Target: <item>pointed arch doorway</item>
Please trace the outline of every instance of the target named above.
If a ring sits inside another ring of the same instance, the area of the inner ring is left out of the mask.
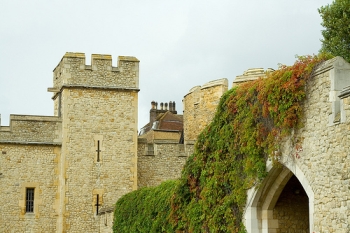
[[[308,182],[301,170],[294,164],[288,168],[283,165],[273,167],[269,165],[269,171],[268,175],[257,189],[255,188],[248,191],[248,196],[245,214],[245,224],[246,228],[249,233],[267,233],[294,232],[307,233],[313,231],[313,220],[314,204],[313,206],[314,195]]]

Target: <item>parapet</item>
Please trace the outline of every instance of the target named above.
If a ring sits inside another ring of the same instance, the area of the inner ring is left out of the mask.
[[[183,101],[184,111],[184,138],[185,144],[194,144],[199,134],[212,120],[221,97],[228,89],[228,80],[226,78],[222,79],[214,80],[204,84],[203,86],[196,86],[190,89],[188,93],[184,97]]]
[[[50,92],[59,92],[64,87],[79,87],[100,88],[104,88],[108,89],[113,88],[129,89],[138,90],[139,86],[139,61],[137,58],[129,56],[119,56],[117,62],[118,66],[112,66],[112,56],[104,54],[91,54],[91,65],[85,64],[85,53],[77,53],[67,52],[53,71],[53,79],[54,87],[47,90]]]
[[[244,71],[243,75],[236,76],[235,80],[233,82],[233,87],[239,84],[244,82],[251,81],[255,80],[259,78],[264,78],[266,77],[266,73],[274,71],[274,69],[270,68],[269,68],[266,70],[263,69],[265,68],[251,68],[245,71]]]
[[[226,88],[228,87],[228,80],[225,78],[221,79],[215,80],[205,83],[204,85],[202,85],[201,89],[202,89],[218,86],[222,86]]]
[[[192,87],[189,91],[184,97],[185,99],[186,97],[186,96],[191,94],[197,91],[198,91],[209,88],[217,87],[219,86],[223,88],[225,93],[226,90],[227,92],[228,86],[228,80],[225,78],[221,79],[210,81],[201,86],[196,86]]]
[[[0,144],[6,143],[15,144],[28,144],[61,145],[60,133],[59,132],[61,128],[61,118],[52,116],[44,116],[22,115],[10,115],[10,126],[0,126]]]

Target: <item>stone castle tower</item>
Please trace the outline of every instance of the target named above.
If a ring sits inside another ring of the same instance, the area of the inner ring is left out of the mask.
[[[98,232],[99,223],[97,217],[99,210],[113,207],[117,199],[123,195],[137,188],[137,112],[139,84],[139,61],[133,57],[118,57],[118,67],[112,67],[112,59],[110,55],[92,55],[91,65],[85,65],[85,55],[81,53],[66,53],[60,62],[54,70],[53,81],[53,87],[48,89],[53,95],[55,115],[51,117],[10,115],[10,126],[0,128],[1,174],[1,195],[0,204],[3,210],[0,216],[1,228],[6,232]]]

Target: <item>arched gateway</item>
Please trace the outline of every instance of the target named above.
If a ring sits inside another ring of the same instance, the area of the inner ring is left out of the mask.
[[[321,64],[314,70],[313,77],[309,79],[306,89],[306,99],[303,104],[304,114],[302,121],[302,127],[293,131],[289,138],[285,138],[279,146],[281,155],[278,159],[280,165],[272,166],[271,162],[267,164],[268,175],[259,186],[249,190],[244,217],[245,225],[248,232],[253,233],[306,232],[314,233],[329,232],[345,233],[350,232],[349,218],[350,214],[350,197],[349,193],[350,187],[350,138],[349,134],[350,124],[350,64],[340,57],[336,57]]]
[[[247,207],[245,213],[245,224],[248,232],[259,232],[264,233],[279,232],[284,229],[293,229],[297,232],[312,232],[313,228],[314,194],[306,178],[299,168],[294,163],[294,166],[285,165],[275,166],[268,165],[269,172],[263,183],[257,188],[252,188],[248,193]]]

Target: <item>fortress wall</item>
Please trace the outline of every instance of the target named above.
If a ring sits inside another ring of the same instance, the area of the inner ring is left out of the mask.
[[[58,183],[57,164],[59,156],[59,146],[39,145],[0,144],[0,174],[0,186],[1,194],[0,203],[1,209],[0,218],[1,232],[56,232],[56,226],[57,210],[55,204],[58,193]],[[25,213],[25,196],[26,188],[35,188],[34,199],[34,213]]]
[[[10,126],[4,126],[0,127],[0,142],[32,143],[43,143],[56,144],[61,142],[60,135],[61,119],[57,117],[47,116],[39,116],[17,115],[10,115]]]
[[[307,96],[304,107],[305,111],[304,122],[304,127],[296,131],[283,145],[283,153],[281,158],[281,162],[291,168],[293,173],[300,177],[306,177],[300,181],[305,187],[310,186],[312,190],[305,190],[309,195],[309,201],[311,206],[312,224],[314,229],[310,229],[310,231],[321,232],[347,232],[349,228],[350,204],[349,186],[350,182],[350,141],[349,130],[350,124],[349,99],[344,99],[342,108],[335,103],[340,100],[337,93],[345,87],[350,85],[350,65],[341,58],[338,57],[326,62],[316,70],[315,75],[310,81],[307,86]]]
[[[197,86],[191,89],[188,94],[184,96],[183,102],[184,108],[184,138],[186,146],[189,145],[193,145],[197,138],[200,132],[210,123],[213,118],[216,111],[217,106],[223,93],[228,90],[228,79],[220,79],[213,81],[209,82],[202,86]]]
[[[143,187],[156,186],[162,182],[171,179],[175,179],[180,177],[182,169],[186,161],[187,157],[184,153],[184,149],[183,144],[178,144],[178,141],[169,142],[162,141],[149,143],[144,139],[139,139],[138,146],[138,186],[139,188]],[[148,146],[152,146],[154,153],[147,153]]]

